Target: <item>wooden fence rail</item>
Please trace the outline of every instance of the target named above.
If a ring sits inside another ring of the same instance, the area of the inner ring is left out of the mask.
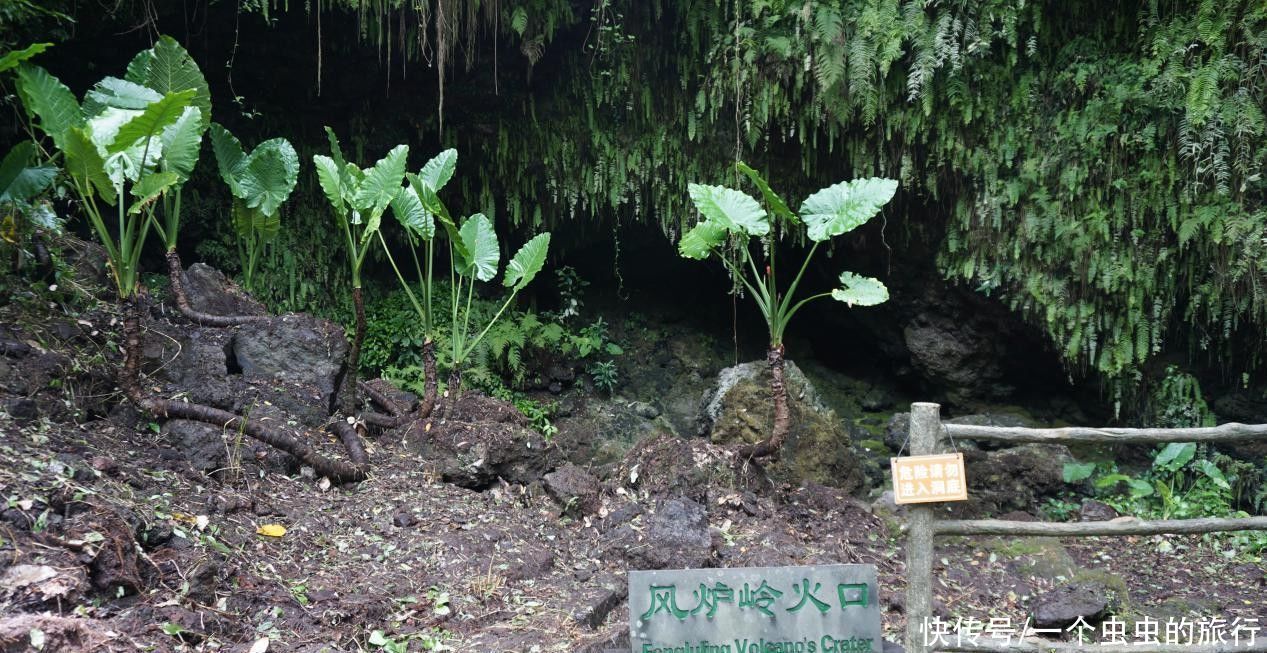
[[[955,635],[942,636],[934,646],[927,644],[923,628],[933,612],[932,573],[934,536],[998,535],[1075,537],[1205,533],[1248,530],[1267,530],[1267,517],[1232,519],[1140,520],[1128,517],[1104,522],[1056,523],[997,520],[938,520],[930,504],[908,506],[907,553],[906,649],[911,653],[951,652],[972,653],[1183,653],[1267,653],[1267,623],[1258,624],[1264,635],[1248,641],[1193,645],[1159,644],[1094,644],[1084,645],[1031,638],[1001,641],[981,636],[971,643],[957,639]],[[1075,442],[1124,443],[1219,442],[1267,438],[1267,425],[1226,424],[1208,428],[1156,429],[1100,428],[1072,427],[1048,429],[941,424],[938,403],[914,403],[911,410],[909,440],[911,456],[939,454],[939,444],[955,438],[980,439],[1018,443],[1054,443]]]

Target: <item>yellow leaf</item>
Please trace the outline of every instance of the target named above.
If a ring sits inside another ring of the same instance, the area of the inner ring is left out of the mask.
[[[258,527],[256,532],[258,534],[270,537],[280,537],[284,536],[286,532],[286,528],[279,524],[266,524]]]

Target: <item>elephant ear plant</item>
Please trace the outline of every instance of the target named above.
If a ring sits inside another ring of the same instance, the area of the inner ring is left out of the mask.
[[[784,376],[784,336],[790,319],[808,302],[829,296],[850,306],[873,306],[888,300],[888,291],[881,281],[846,271],[839,274],[840,288],[798,299],[795,294],[812,257],[822,243],[853,230],[873,218],[896,193],[897,181],[877,177],[841,182],[815,192],[803,201],[799,215],[793,212],[756,171],[740,162],[736,168],[747,176],[761,192],[764,204],[744,192],[726,187],[689,184],[689,195],[704,219],[684,234],[678,245],[682,257],[701,260],[714,254],[749,291],[767,322],[769,337],[767,360],[771,374],[771,393],[774,406],[773,430],[768,438],[745,448],[742,453],[749,457],[766,457],[778,452],[787,436],[790,420]],[[775,232],[801,232],[813,243],[786,291],[781,291],[777,279]],[[768,254],[763,266],[758,265],[750,249],[753,238],[765,244]],[[722,246],[733,240],[740,260],[733,260]]]
[[[106,252],[111,275],[124,310],[124,357],[119,383],[126,396],[141,409],[160,417],[196,420],[238,431],[290,453],[334,481],[361,480],[368,473],[368,462],[356,432],[339,432],[352,462],[328,459],[292,434],[270,429],[227,411],[149,394],[141,383],[142,325],[146,295],[139,281],[140,257],[151,226],[172,246],[178,226],[179,188],[197,162],[204,113],[197,88],[173,88],[160,92],[133,80],[108,77],[95,84],[81,103],[67,87],[42,68],[24,63],[18,70],[18,93],[33,123],[52,140],[83,211]],[[139,55],[129,67],[129,76],[158,85],[185,86],[169,65],[173,60],[159,55],[160,47],[169,48],[174,42],[164,38],[151,53]],[[161,224],[157,215],[161,208],[165,219]]]
[[[444,187],[454,174],[458,155],[455,149],[447,149],[429,160],[418,173],[406,173],[408,184],[400,190],[391,205],[393,215],[403,228],[410,251],[419,287],[417,295],[403,275],[380,231],[378,239],[384,253],[417,315],[423,329],[424,337],[422,355],[424,374],[424,391],[417,413],[418,418],[424,419],[430,416],[436,404],[437,394],[437,373],[435,343],[437,333],[432,308],[434,293],[434,254],[437,219],[456,235],[451,218],[437,196],[438,191]],[[404,419],[402,412],[396,409],[396,419],[379,424],[385,426],[395,426]],[[425,251],[420,260],[418,253],[418,243],[423,243]],[[376,398],[379,404],[390,403]],[[424,205],[424,196],[429,204]]]
[[[538,234],[522,245],[506,266],[502,285],[511,290],[497,312],[482,325],[472,323],[472,307],[475,281],[488,282],[497,276],[500,260],[500,248],[492,221],[482,213],[473,214],[458,227],[437,192],[452,178],[456,168],[457,152],[449,148],[433,158],[416,174],[407,174],[408,186],[400,190],[392,205],[393,213],[404,228],[412,247],[420,240],[425,244],[425,268],[421,266],[415,249],[413,257],[422,292],[421,302],[404,278],[380,234],[380,243],[424,327],[424,396],[419,416],[426,417],[435,406],[436,380],[434,341],[436,327],[431,305],[434,297],[433,255],[437,221],[447,235],[450,281],[450,334],[452,364],[448,384],[444,415],[447,419],[460,396],[462,371],[467,359],[520,292],[531,282],[544,266],[551,236],[548,232]]]
[[[254,289],[254,272],[265,247],[275,239],[280,230],[280,209],[296,186],[299,168],[299,159],[293,146],[285,138],[275,138],[262,142],[248,156],[239,140],[220,124],[212,124],[211,129],[211,140],[221,178],[228,186],[233,196],[232,211],[233,226],[238,238],[238,251],[244,283],[248,289]]]
[[[402,189],[408,153],[408,145],[398,145],[370,168],[362,169],[344,159],[337,137],[330,128],[326,128],[332,156],[318,155],[313,156],[319,182],[332,208],[339,227],[344,234],[352,282],[352,292],[355,315],[355,333],[350,347],[341,397],[344,412],[350,414],[355,410],[359,359],[366,328],[361,272],[365,258],[381,225],[382,217]]]
[[[150,49],[139,52],[129,64],[123,81],[136,90],[147,89],[158,95],[186,91],[190,92],[189,105],[175,123],[166,130],[162,139],[163,155],[160,161],[161,171],[174,173],[176,181],[157,201],[162,220],[152,223],[164,242],[172,296],[181,312],[193,321],[213,325],[216,317],[199,314],[191,308],[183,285],[183,268],[177,249],[181,218],[182,188],[191,176],[199,158],[202,139],[210,124],[211,103],[208,85],[198,66],[184,48],[171,37],[163,36]]]
[[[444,415],[446,419],[460,398],[462,370],[466,360],[509,306],[517,294],[527,286],[543,268],[547,254],[551,235],[548,231],[537,235],[522,245],[506,266],[503,276],[503,285],[510,289],[510,293],[495,315],[476,334],[472,335],[471,307],[475,281],[489,282],[497,275],[500,257],[498,240],[491,220],[481,213],[476,213],[465,220],[457,234],[461,247],[454,246],[451,255],[451,274],[455,276],[451,284],[451,316],[452,366],[448,383],[448,399]],[[467,283],[464,309],[461,300],[463,282]],[[473,328],[479,329],[478,322]]]

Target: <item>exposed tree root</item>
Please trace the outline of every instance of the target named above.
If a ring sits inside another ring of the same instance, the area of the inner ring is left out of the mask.
[[[361,391],[374,403],[384,410],[388,416],[396,417],[406,413],[408,409],[401,407],[397,402],[367,383],[360,381],[359,386]]]
[[[182,315],[194,322],[203,326],[228,327],[243,324],[254,323],[268,320],[271,316],[263,315],[242,315],[226,316],[209,314],[194,309],[190,303],[183,282],[183,267],[178,253],[174,250],[169,250],[166,254],[171,291],[176,300],[177,305]]]
[[[354,287],[352,293],[355,316],[355,332],[349,347],[346,370],[342,386],[341,405],[343,412],[350,415],[356,412],[360,352],[366,331],[366,323],[362,291],[361,287]]]
[[[437,404],[437,388],[438,388],[434,342],[428,338],[424,343],[422,352],[424,371],[424,393],[415,411],[402,408],[392,399],[366,383],[358,383],[359,387],[371,401],[387,412],[385,414],[369,412],[360,414],[360,419],[367,424],[386,429],[396,428],[414,420],[428,419],[432,414]]]
[[[765,440],[739,449],[740,455],[747,458],[761,458],[777,454],[785,441],[790,427],[790,419],[784,375],[785,351],[783,345],[768,349],[767,360],[771,374],[771,393],[774,404],[774,418],[771,436]]]
[[[125,342],[125,357],[120,376],[120,384],[126,396],[139,408],[161,418],[174,418],[198,421],[238,431],[287,453],[311,467],[319,474],[339,483],[364,480],[368,475],[369,461],[359,437],[354,428],[344,422],[336,421],[332,428],[344,445],[351,462],[327,458],[316,451],[307,443],[288,433],[266,428],[258,422],[248,420],[234,413],[208,406],[171,400],[146,394],[140,382],[140,368],[142,352],[141,310],[135,301],[124,301],[125,318],[123,322]]]

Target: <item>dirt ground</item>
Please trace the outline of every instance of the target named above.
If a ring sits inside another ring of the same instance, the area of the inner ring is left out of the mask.
[[[602,651],[627,641],[626,572],[657,546],[644,533],[668,501],[684,499],[702,507],[707,519],[697,558],[678,551],[659,551],[666,562],[726,567],[850,563],[876,565],[885,638],[899,642],[905,625],[902,515],[825,486],[775,486],[736,468],[730,452],[698,438],[653,437],[632,448],[619,463],[577,473],[595,481],[596,491],[578,504],[553,497],[539,480],[493,480],[476,490],[452,484],[433,447],[411,445],[408,428],[372,435],[367,443],[373,475],[362,483],[340,486],[283,465],[274,453],[232,432],[224,434],[226,466],[211,473],[197,472],[158,427],[128,407],[113,386],[118,318],[105,309],[71,318],[33,315],[0,306],[0,517],[0,652],[21,651],[343,651],[449,650],[479,652]],[[1114,612],[1124,619],[1267,619],[1267,584],[1261,559],[1226,550],[1229,540],[1193,537],[1130,537],[1068,541],[989,538],[941,540],[937,549],[936,612],[942,619],[1006,619],[1018,628],[1046,593],[1068,580],[1099,582],[1113,594]],[[314,429],[311,442],[325,453],[340,454],[334,437]],[[549,452],[539,460],[563,461],[565,452]]]

